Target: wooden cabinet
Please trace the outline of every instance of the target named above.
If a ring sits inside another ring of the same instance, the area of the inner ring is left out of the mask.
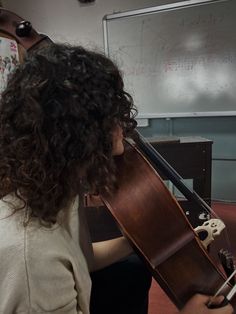
[[[180,175],[184,179],[192,179],[192,187],[194,191],[210,205],[211,203],[211,188],[212,154],[212,145],[213,141],[200,137],[186,137],[174,138],[172,137],[168,138],[154,137],[148,139],[151,144]],[[205,213],[200,210],[197,206],[190,202],[180,199],[179,202],[184,209],[192,225],[195,226],[202,224],[202,219]],[[167,179],[164,175],[160,173],[163,179]]]

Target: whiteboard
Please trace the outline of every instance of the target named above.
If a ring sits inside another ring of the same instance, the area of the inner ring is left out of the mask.
[[[105,16],[103,21],[104,33],[104,41],[106,53],[117,63],[123,74],[126,89],[133,97],[139,112],[139,118],[200,116],[229,115],[236,115],[236,0],[230,0],[193,0],[144,9],[114,14]]]

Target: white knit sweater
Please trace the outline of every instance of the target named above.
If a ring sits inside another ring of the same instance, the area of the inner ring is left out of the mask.
[[[79,237],[78,198],[76,198],[68,211],[67,220],[60,224],[56,224],[51,228],[47,228],[40,225],[37,219],[31,220],[27,227],[23,224],[26,212],[22,210],[12,214],[12,208],[7,202],[0,201],[0,314],[48,313],[89,314],[89,303],[91,284],[87,265],[79,245]],[[12,196],[8,196],[7,200],[15,204],[16,200]]]

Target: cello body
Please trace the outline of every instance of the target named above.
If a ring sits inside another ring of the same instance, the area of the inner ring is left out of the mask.
[[[180,310],[188,300],[196,293],[202,293],[208,295],[213,295],[224,282],[226,278],[220,269],[209,256],[197,235],[188,221],[183,211],[175,198],[169,191],[165,184],[156,171],[139,150],[132,145],[126,144],[125,154],[121,156],[116,156],[117,172],[117,188],[114,193],[111,192],[101,195],[102,200],[110,211],[120,227],[123,233],[127,238],[137,253],[147,264],[153,276],[168,296]],[[226,294],[231,288],[230,283],[223,293]],[[232,302],[235,307],[233,298]]]

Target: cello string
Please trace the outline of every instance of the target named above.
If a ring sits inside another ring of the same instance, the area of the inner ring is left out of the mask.
[[[156,155],[158,154],[164,161],[164,162],[167,166],[178,178],[188,191],[190,193],[200,200],[200,201],[204,207],[208,214],[214,214],[214,217],[219,218],[219,217],[216,213],[194,190],[192,190],[183,183],[184,180],[183,179],[176,171],[157,151],[141,134],[137,131],[136,131],[138,138],[140,138],[142,142],[144,142],[147,147]],[[172,179],[168,179],[173,183],[176,187],[175,183],[170,180]],[[178,188],[177,186],[177,189],[181,192]]]

